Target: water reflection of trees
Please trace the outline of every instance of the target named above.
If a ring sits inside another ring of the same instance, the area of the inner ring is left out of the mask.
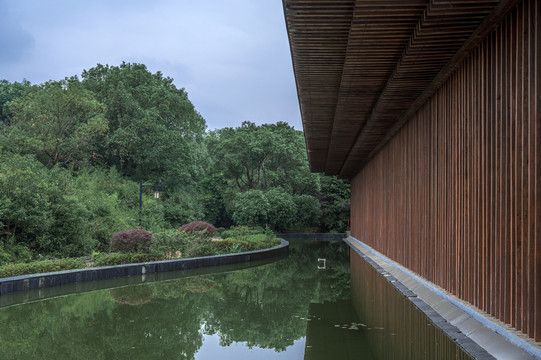
[[[349,297],[349,271],[343,243],[302,243],[291,246],[291,255],[286,259],[268,265],[235,272],[138,285],[105,291],[86,293],[0,309],[0,322],[5,326],[0,335],[0,351],[6,359],[43,358],[73,358],[73,352],[82,358],[103,359],[129,359],[165,357],[175,359],[192,359],[202,344],[202,334],[217,334],[223,346],[236,342],[245,342],[249,346],[283,350],[306,333],[306,323],[299,318],[308,318],[309,304],[337,300]],[[327,270],[317,270],[317,257],[327,258]]]

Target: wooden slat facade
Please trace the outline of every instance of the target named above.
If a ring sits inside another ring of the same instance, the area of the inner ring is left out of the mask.
[[[314,0],[284,0],[284,9],[311,170],[352,179],[351,230],[353,236],[445,289],[539,341],[541,337],[541,109],[540,79],[541,54],[541,0],[362,0],[340,1]]]
[[[540,49],[541,2],[533,0],[521,3],[466,60],[391,140],[352,180],[352,235],[436,284],[539,341],[541,337],[541,137]]]

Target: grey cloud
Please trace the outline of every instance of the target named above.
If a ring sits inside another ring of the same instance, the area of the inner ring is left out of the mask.
[[[4,1],[0,1],[0,64],[7,64],[14,63],[22,59],[34,45],[34,38],[26,31],[22,28],[20,24],[10,12],[8,4]]]

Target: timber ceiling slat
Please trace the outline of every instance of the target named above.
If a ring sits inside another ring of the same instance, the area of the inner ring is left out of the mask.
[[[296,79],[303,125],[311,171],[324,172],[332,125],[328,120],[334,117],[347,45],[352,16],[354,1],[284,1],[284,8]]]
[[[417,98],[475,30],[498,3],[498,1],[479,3],[467,1],[430,2],[412,34],[404,51],[377,102],[369,115],[365,126],[357,138],[340,172],[342,177],[352,177],[366,160],[373,150],[384,138],[400,117]],[[428,56],[424,51],[428,48],[432,50],[447,49],[446,53],[440,52],[435,52]],[[424,59],[423,63],[419,63],[420,56]],[[456,31],[454,27],[460,27],[460,31]],[[439,24],[447,24],[444,28]]]
[[[374,1],[357,1],[355,8],[352,22],[337,106],[335,114],[325,170],[325,174],[338,174],[347,155],[356,140],[359,131],[363,128],[370,113],[386,83],[387,78],[391,75],[401,55],[427,4],[427,0],[409,3],[405,2],[399,3],[392,1],[378,1],[378,6],[374,6]],[[381,53],[382,45],[385,45],[385,53]],[[365,51],[373,48],[375,52]],[[362,92],[361,96],[356,94]]]
[[[352,177],[395,128],[398,121],[419,98],[450,61],[470,38],[474,32],[500,2],[495,0],[363,0],[353,1],[283,0],[306,142],[312,171],[338,174],[343,177]]]

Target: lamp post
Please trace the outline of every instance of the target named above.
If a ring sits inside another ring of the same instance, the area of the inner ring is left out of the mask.
[[[140,184],[139,205],[139,227],[143,226],[142,225],[142,199],[143,189],[146,187],[150,187],[154,188],[154,198],[159,200],[160,196],[159,189],[162,185],[161,181],[160,179],[160,184],[154,185],[156,184],[143,184],[143,180],[141,178],[140,180]]]

